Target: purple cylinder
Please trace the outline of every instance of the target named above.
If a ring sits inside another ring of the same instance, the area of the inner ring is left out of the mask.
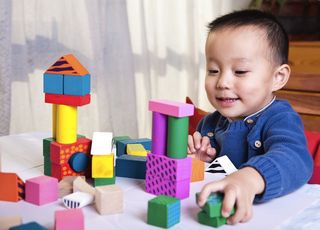
[[[152,121],[152,152],[153,154],[166,155],[167,135],[167,116],[163,114],[157,112],[153,112]]]

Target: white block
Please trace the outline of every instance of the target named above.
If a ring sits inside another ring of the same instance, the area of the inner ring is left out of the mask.
[[[91,155],[104,155],[111,154],[112,152],[112,140],[113,136],[112,132],[94,132],[93,135],[91,149]]]
[[[64,205],[68,208],[81,208],[88,205],[92,204],[94,200],[94,196],[90,194],[82,192],[76,192],[63,197],[63,201]]]

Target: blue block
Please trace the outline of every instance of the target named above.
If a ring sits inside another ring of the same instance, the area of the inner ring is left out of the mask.
[[[43,87],[44,93],[55,94],[63,94],[63,75],[56,74],[52,74],[44,73],[44,82]]]
[[[146,171],[146,157],[140,156],[123,155],[121,156],[116,158],[116,176],[119,177],[123,177],[139,179],[145,179]]]
[[[78,153],[75,153],[70,157],[68,162],[70,166],[73,170],[74,171],[79,173],[80,172],[85,172],[89,165],[90,161],[90,160],[89,156],[84,153],[80,152],[76,152]]]
[[[10,230],[46,230],[48,229],[42,226],[36,222],[30,222],[25,224],[24,224],[17,226],[15,226],[8,229]]]
[[[65,95],[83,96],[89,94],[90,92],[90,74],[88,74],[84,76],[76,76],[68,75],[64,75],[64,87],[63,91]]]
[[[141,138],[139,139],[133,139],[121,140],[117,142],[117,146],[116,153],[117,156],[121,156],[127,154],[126,149],[127,144],[142,144],[145,149],[147,150],[151,150],[151,148],[152,144],[151,139],[147,138]]]

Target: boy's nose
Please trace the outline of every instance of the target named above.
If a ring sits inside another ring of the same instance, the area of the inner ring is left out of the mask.
[[[216,86],[219,89],[226,89],[230,88],[231,84],[231,80],[229,76],[225,74],[221,74],[219,78],[218,79]]]

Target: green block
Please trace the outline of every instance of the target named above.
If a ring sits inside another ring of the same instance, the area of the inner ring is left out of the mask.
[[[148,201],[148,209],[147,222],[148,224],[164,228],[168,228],[180,222],[180,216],[181,206],[180,201],[179,199],[163,195],[161,195]]]
[[[44,156],[44,175],[49,176],[51,176],[51,163],[50,156],[46,157],[48,156]]]
[[[213,226],[211,227],[216,227],[216,228],[221,226],[225,224],[226,224],[226,218],[222,217],[209,217],[206,213],[206,212],[202,210],[198,214],[198,222],[204,225]]]
[[[77,134],[77,139],[80,138],[85,138],[86,136],[85,135]]]
[[[168,119],[168,126],[167,147],[167,156],[171,158],[175,158],[179,159],[187,157],[188,134],[189,121],[189,117],[184,117],[180,118],[169,116]]]
[[[43,139],[43,156],[49,156],[50,158],[50,146],[51,142],[55,141],[55,139],[51,137],[49,138],[47,138]]]
[[[116,178],[115,167],[114,170],[114,176],[111,178],[93,178],[93,183],[94,187],[99,186],[110,185],[115,184]]]
[[[114,146],[114,144],[117,148],[117,142],[119,141],[131,139],[129,136],[115,136],[114,138],[113,136],[112,142],[112,146]]]

